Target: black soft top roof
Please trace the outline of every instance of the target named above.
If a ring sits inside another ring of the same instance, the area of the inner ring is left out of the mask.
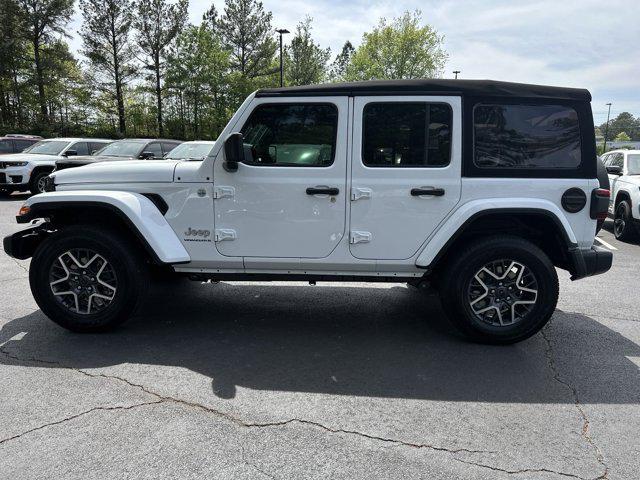
[[[342,96],[367,95],[422,95],[426,94],[483,97],[543,98],[586,101],[591,101],[591,96],[588,90],[584,89],[548,86],[486,80],[421,79],[414,80],[383,80],[326,84],[258,90],[256,96],[261,97],[315,96],[337,95]]]

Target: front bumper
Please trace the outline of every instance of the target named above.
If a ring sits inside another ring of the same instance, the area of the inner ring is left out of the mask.
[[[576,248],[571,250],[570,254],[572,258],[574,267],[572,272],[571,280],[575,280],[599,274],[604,273],[610,269],[612,265],[613,256],[612,252],[602,247],[594,245],[589,249],[582,249]]]
[[[9,190],[21,190],[27,189],[30,178],[31,168],[27,166],[23,167],[9,167],[4,169],[0,169],[0,189]]]

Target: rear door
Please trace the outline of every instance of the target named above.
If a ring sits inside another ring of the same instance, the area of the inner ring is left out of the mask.
[[[459,97],[430,96],[355,97],[354,105],[354,139],[352,153],[352,188],[350,194],[350,249],[353,256],[364,259],[397,260],[411,258],[459,201],[461,192],[461,102]]]

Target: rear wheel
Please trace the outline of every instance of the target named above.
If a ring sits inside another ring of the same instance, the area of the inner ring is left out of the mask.
[[[470,245],[447,266],[440,292],[443,306],[450,320],[459,331],[467,337],[480,343],[509,344],[524,340],[539,331],[547,322],[555,309],[559,291],[557,274],[553,265],[544,252],[530,242],[518,237],[490,237]]]
[[[111,231],[91,226],[81,227],[71,227],[55,233],[45,240],[38,248],[31,262],[29,275],[31,290],[38,305],[49,318],[63,327],[76,332],[95,332],[109,330],[122,323],[132,315],[144,295],[148,281],[146,266],[139,260],[140,256],[134,246]]]
[[[631,209],[630,204],[625,200],[621,200],[617,206],[614,215],[614,234],[616,238],[621,241],[627,241],[632,240],[636,237],[637,233],[636,229],[632,222]]]

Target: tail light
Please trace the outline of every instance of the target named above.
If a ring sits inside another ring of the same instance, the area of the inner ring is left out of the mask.
[[[591,199],[590,214],[590,218],[602,221],[606,219],[608,214],[609,203],[610,197],[610,190],[601,188],[597,188],[592,191]]]

